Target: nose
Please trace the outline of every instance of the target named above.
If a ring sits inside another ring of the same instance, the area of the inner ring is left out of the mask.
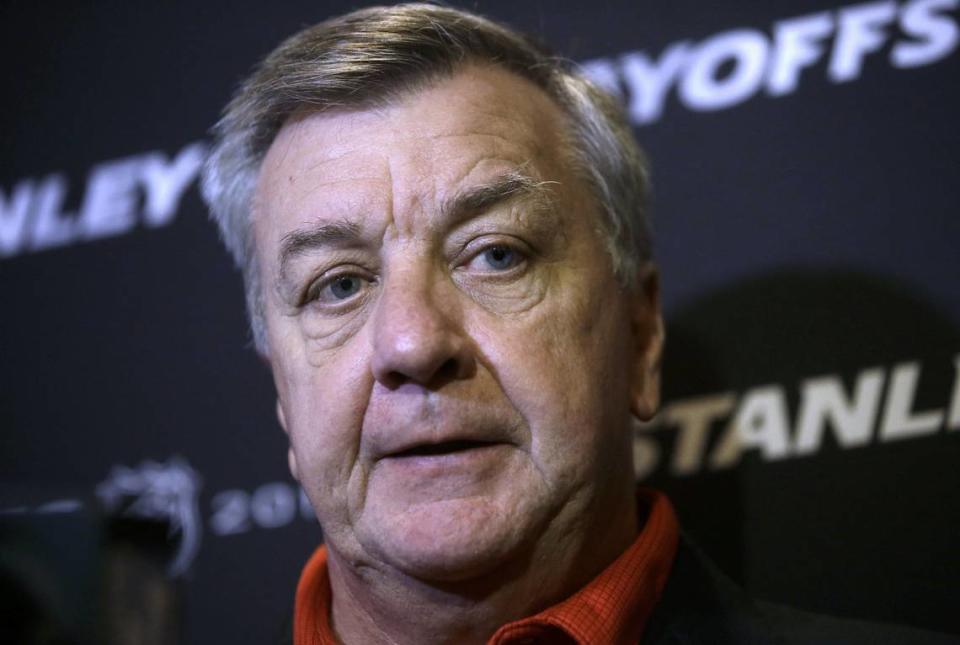
[[[468,377],[476,367],[471,341],[463,329],[454,288],[446,289],[444,284],[431,280],[420,271],[408,271],[385,279],[374,316],[372,372],[375,379],[392,390],[406,383],[416,383],[429,388],[436,388],[449,381]]]

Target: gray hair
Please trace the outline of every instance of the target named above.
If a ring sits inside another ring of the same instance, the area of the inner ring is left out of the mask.
[[[651,257],[651,236],[647,214],[648,173],[645,158],[636,143],[619,103],[561,60],[516,31],[466,11],[427,4],[412,3],[390,7],[370,7],[319,23],[288,38],[262,61],[234,95],[213,131],[215,141],[202,175],[202,191],[223,240],[243,274],[252,333],[258,352],[268,354],[261,278],[253,246],[252,219],[254,192],[262,160],[280,129],[292,115],[303,110],[361,109],[386,104],[474,62],[496,65],[533,82],[565,111],[572,127],[567,136],[577,169],[592,189],[602,212],[601,227],[617,278],[626,286],[634,285],[640,267]]]

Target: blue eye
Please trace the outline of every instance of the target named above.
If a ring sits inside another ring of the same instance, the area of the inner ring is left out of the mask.
[[[328,279],[322,279],[312,284],[305,294],[301,303],[303,305],[313,302],[326,306],[335,306],[360,297],[371,284],[371,279],[357,273],[342,273]]]
[[[366,267],[350,262],[344,262],[319,271],[305,287],[296,302],[298,310],[305,309],[319,315],[339,315],[361,308],[378,283],[378,275]]]
[[[345,300],[355,295],[360,291],[361,285],[361,281],[358,276],[350,275],[342,275],[337,277],[328,285],[327,289],[334,299]]]
[[[501,245],[496,245],[485,250],[482,255],[484,259],[492,269],[501,271],[509,269],[516,265],[518,260],[516,252],[512,248]]]

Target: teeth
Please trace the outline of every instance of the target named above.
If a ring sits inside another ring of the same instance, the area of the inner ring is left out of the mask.
[[[396,454],[397,457],[416,456],[430,456],[446,454],[478,448],[490,445],[490,442],[467,440],[457,440],[433,444],[422,444]]]

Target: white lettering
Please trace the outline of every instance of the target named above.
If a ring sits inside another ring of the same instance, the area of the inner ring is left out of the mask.
[[[919,374],[919,363],[911,362],[897,365],[893,370],[888,389],[883,421],[880,433],[881,440],[886,441],[920,436],[936,433],[943,421],[943,411],[933,410],[925,412],[912,413]]]
[[[678,76],[687,58],[689,46],[688,42],[678,42],[670,45],[661,55],[655,64],[644,54],[637,52],[628,53],[621,57],[623,76],[630,95],[628,110],[631,119],[638,124],[650,123],[659,119],[664,108],[667,92]]]
[[[766,86],[768,93],[773,96],[781,96],[795,91],[798,85],[801,70],[819,61],[824,51],[820,45],[821,41],[833,31],[833,21],[829,12],[822,13],[780,21],[774,26],[774,43]]]
[[[25,238],[27,219],[35,198],[34,185],[30,180],[23,180],[14,187],[8,201],[0,188],[0,257],[14,255],[21,249],[25,242]]]
[[[295,518],[297,510],[296,496],[291,486],[280,482],[261,485],[253,494],[250,509],[252,517],[259,526],[265,528],[275,528],[287,525]]]
[[[897,13],[897,4],[891,0],[884,1],[868,3],[851,6],[840,10],[838,32],[828,70],[828,76],[835,83],[846,82],[858,78],[862,70],[863,60],[866,55],[880,49],[888,37],[881,28],[893,21]]]
[[[132,157],[96,165],[91,171],[80,217],[80,227],[85,239],[94,239],[126,233],[135,226],[139,193],[137,189],[142,167],[142,157]]]
[[[243,490],[222,490],[212,498],[213,514],[210,520],[210,525],[214,534],[223,536],[244,533],[252,529],[249,517],[249,494]]]
[[[832,425],[839,445],[844,448],[863,446],[870,442],[879,406],[884,380],[883,369],[870,369],[862,371],[857,380],[852,402],[846,397],[842,383],[838,377],[826,377],[808,380],[803,383],[796,435],[795,450],[797,455],[807,455],[819,450],[828,424]]]
[[[680,97],[689,108],[702,111],[722,109],[744,101],[754,94],[762,81],[768,50],[767,38],[761,33],[750,30],[737,30],[719,34],[709,39],[697,48],[692,56],[692,61],[680,83]],[[718,78],[719,69],[727,62],[732,62],[734,68],[722,78]]]
[[[593,82],[607,92],[621,100],[623,99],[623,91],[621,87],[619,73],[617,67],[611,59],[595,59],[579,64],[580,71]]]
[[[790,448],[788,415],[785,394],[780,386],[768,386],[749,390],[745,395],[734,417],[710,457],[710,465],[712,469],[720,469],[736,465],[744,449],[759,448],[763,456],[769,461],[788,457]]]
[[[41,250],[64,245],[73,240],[75,233],[75,220],[68,215],[61,212],[67,190],[67,182],[65,176],[58,174],[54,174],[45,179],[39,186],[35,199],[35,210],[32,220],[33,226],[31,242],[31,250]]]
[[[242,534],[258,528],[273,529],[289,525],[299,516],[306,520],[316,520],[315,514],[303,490],[284,482],[272,482],[261,485],[251,494],[245,491],[236,489],[220,491],[212,499],[213,512],[210,518],[210,525],[213,532],[221,536]]]
[[[142,166],[142,177],[146,190],[146,201],[144,211],[145,220],[148,225],[155,227],[168,224],[175,214],[181,198],[186,189],[197,175],[204,161],[206,150],[206,144],[199,142],[186,146],[171,163],[167,163],[163,153],[151,153],[144,158]]]
[[[891,63],[898,68],[908,68],[926,65],[946,57],[956,48],[958,41],[958,29],[956,23],[947,17],[936,13],[938,11],[957,10],[960,0],[921,0],[907,4],[901,15],[900,24],[901,28],[906,34],[918,38],[921,42],[902,42],[895,45],[891,53]]]
[[[172,220],[186,190],[197,176],[204,161],[207,143],[197,142],[185,146],[171,162],[162,153],[154,152],[95,165],[90,171],[79,217],[62,212],[68,188],[66,177],[59,173],[51,175],[38,184],[24,179],[15,186],[8,197],[0,189],[0,257],[12,256],[27,250],[38,250],[65,245],[81,239],[87,240],[122,234],[134,228],[141,217],[149,227],[165,226]],[[137,208],[145,195],[143,213]]]
[[[732,411],[737,399],[732,392],[716,395],[696,398],[672,404],[663,411],[664,421],[678,426],[679,432],[677,436],[671,468],[672,472],[677,475],[687,475],[697,472],[701,468],[711,425],[715,421],[728,415]]]

